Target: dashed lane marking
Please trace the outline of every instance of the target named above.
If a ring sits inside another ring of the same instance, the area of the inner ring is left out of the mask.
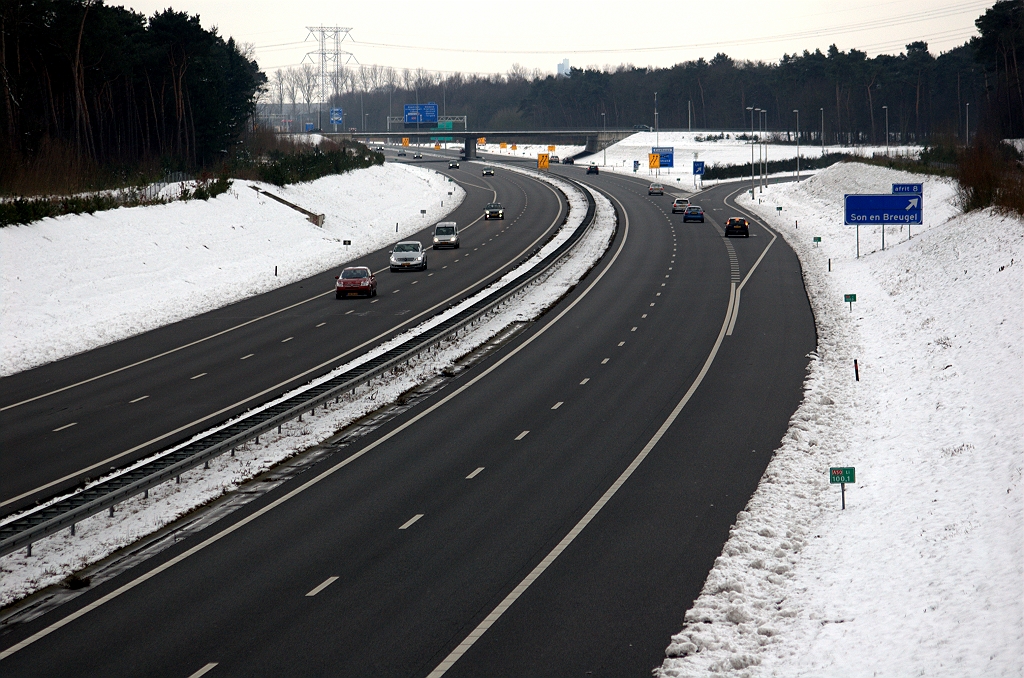
[[[190,378],[190,380],[194,380],[202,377],[207,375],[209,373],[205,373],[205,372],[196,375]]]
[[[289,337],[287,338],[282,340],[281,343],[285,343],[293,339],[295,337]]]
[[[590,378],[584,378],[580,383],[580,385],[583,385],[589,382]]]
[[[608,363],[610,359],[608,358],[606,358],[601,361],[601,363],[602,365]]]
[[[210,662],[197,671],[190,675],[189,678],[200,678],[217,666],[219,664],[216,662]]]
[[[318,328],[323,326],[326,325],[326,322],[322,322],[317,325],[314,327]]]
[[[516,437],[515,440],[517,441],[521,440],[527,436],[529,432],[528,430],[525,430]]]
[[[56,432],[61,431],[74,426],[77,425],[77,422],[74,422],[70,423],[55,429],[53,429],[53,432]]]
[[[408,528],[425,515],[423,514],[417,514],[401,526],[399,528],[400,530],[404,530]]]
[[[555,410],[559,408],[563,403],[563,401],[558,401],[550,408],[553,410]]]
[[[315,596],[322,591],[339,578],[338,576],[332,576],[306,594],[304,595],[307,597],[311,597]]]
[[[479,467],[476,469],[468,475],[467,474],[466,479],[472,479],[474,478],[481,473],[484,469],[484,467]]]
[[[148,398],[150,397],[147,395],[145,395],[138,398],[129,401],[129,403],[135,403]]]

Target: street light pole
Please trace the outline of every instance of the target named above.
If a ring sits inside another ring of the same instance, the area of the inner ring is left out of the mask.
[[[746,107],[746,110],[751,111],[751,132],[750,136],[751,150],[751,195],[753,201],[755,183],[754,185],[754,152],[753,123],[754,107]]]
[[[824,107],[820,108],[821,118],[821,133],[820,137],[821,145],[821,152],[823,156],[825,152],[824,135],[824,117],[823,108]]]
[[[794,112],[796,115],[796,129],[797,151],[797,160],[796,164],[797,182],[801,181],[800,180],[800,143],[799,145],[800,138],[799,115],[799,110],[794,108]]]
[[[883,105],[883,109],[885,113],[885,118],[886,140],[886,155],[888,159],[890,153],[889,148],[889,137],[888,114],[888,107]]]
[[[758,112],[758,159],[759,163],[758,172],[758,184],[759,192],[763,192],[764,173],[763,154],[764,149],[763,134],[763,118],[766,118],[766,111],[763,109],[756,109]]]
[[[970,140],[969,131],[969,108],[970,104],[968,102],[966,105],[966,123],[965,127],[966,145],[969,145]]]
[[[603,130],[605,134],[605,139],[602,140],[602,144],[604,144],[603,153],[603,166],[607,166],[606,148],[607,150],[606,123],[606,112],[601,113],[603,125]]]

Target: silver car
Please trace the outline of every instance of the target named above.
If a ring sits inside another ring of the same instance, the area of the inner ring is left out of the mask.
[[[446,221],[448,222],[440,222],[435,225],[433,237],[433,249],[438,249],[442,247],[450,247],[456,249],[460,247],[460,243],[457,226],[456,222]]]
[[[427,270],[427,255],[419,241],[403,241],[396,244],[390,256],[390,270],[394,271],[412,269]]]

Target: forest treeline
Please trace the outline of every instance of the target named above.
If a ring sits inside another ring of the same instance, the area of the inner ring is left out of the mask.
[[[167,9],[150,17],[96,0],[4,0],[0,5],[0,135],[0,187],[7,187],[41,162],[71,173],[97,168],[134,175],[142,162],[158,163],[166,169],[190,169],[212,166],[226,157],[252,122],[256,102],[266,78],[250,54],[237,43],[201,26],[199,17]]]
[[[434,101],[449,116],[467,116],[470,129],[482,130],[593,128],[628,128],[638,124],[653,126],[656,92],[660,128],[748,130],[753,122],[747,107],[765,109],[768,130],[793,133],[796,125],[794,110],[799,110],[801,137],[818,140],[823,127],[826,143],[884,143],[886,109],[893,141],[927,143],[938,134],[965,140],[969,118],[971,135],[982,129],[1007,137],[1024,137],[1024,98],[1018,64],[1024,64],[1024,1],[999,0],[975,21],[981,36],[936,57],[924,42],[911,42],[901,54],[872,57],[856,49],[845,52],[837,48],[784,56],[778,63],[736,61],[723,53],[665,68],[642,68],[626,65],[611,69],[571,69],[571,77],[544,76],[516,66],[503,76],[442,75],[421,69],[399,69],[377,66],[340,66],[329,78],[329,104],[346,110],[346,127],[371,130],[385,129],[387,115],[400,116],[405,103]],[[283,120],[315,122],[318,71],[310,64],[271,73],[262,110],[280,125]]]

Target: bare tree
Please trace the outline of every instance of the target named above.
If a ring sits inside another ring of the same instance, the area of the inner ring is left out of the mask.
[[[277,69],[274,73],[271,82],[272,99],[276,101],[279,105],[280,114],[283,115],[283,109],[285,97],[286,85],[286,78],[284,73],[281,69]]]
[[[299,95],[299,89],[300,75],[298,70],[294,68],[289,68],[285,75],[285,92],[291,106],[291,113],[294,117],[296,110],[296,105]]]
[[[310,114],[312,105],[316,99],[317,89],[319,74],[316,68],[311,63],[303,63],[296,72],[297,74],[297,85],[307,109],[306,112]]]

